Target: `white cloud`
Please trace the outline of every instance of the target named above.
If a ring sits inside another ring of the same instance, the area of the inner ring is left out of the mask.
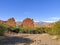
[[[60,18],[60,17],[51,17],[48,19],[55,20],[59,20]]]
[[[56,21],[45,21],[43,22],[47,22],[52,23]]]
[[[50,22],[50,23],[58,21],[60,18],[60,17],[51,17],[49,18],[45,21],[43,22]]]

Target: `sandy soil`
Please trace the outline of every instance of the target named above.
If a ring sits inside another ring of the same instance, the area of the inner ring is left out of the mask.
[[[7,37],[0,40],[3,40],[1,41],[0,41],[0,45],[60,45],[60,39],[58,40],[53,40],[51,35],[47,34],[16,34],[10,35],[12,34],[7,34]]]

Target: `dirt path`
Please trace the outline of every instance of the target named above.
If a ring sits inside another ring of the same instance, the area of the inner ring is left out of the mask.
[[[9,34],[10,35],[6,35],[9,36],[3,39],[2,40],[0,43],[0,45],[60,45],[60,39],[58,40],[52,40],[52,36],[51,36],[47,34],[14,34],[14,36]]]

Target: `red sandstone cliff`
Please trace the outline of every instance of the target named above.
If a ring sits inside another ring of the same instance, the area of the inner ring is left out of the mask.
[[[25,19],[24,19],[21,25],[21,26],[25,28],[26,27],[33,28],[34,27],[34,23],[33,19],[27,18]]]
[[[6,21],[4,21],[0,20],[0,24],[1,23],[11,26],[16,26],[16,23],[14,18],[11,18]]]

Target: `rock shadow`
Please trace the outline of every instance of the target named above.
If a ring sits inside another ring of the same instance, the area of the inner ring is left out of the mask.
[[[19,42],[19,44],[24,43],[24,45],[28,45],[34,41],[28,38],[19,37],[15,36],[16,37],[7,37],[1,40],[0,41],[0,45],[17,45]]]

